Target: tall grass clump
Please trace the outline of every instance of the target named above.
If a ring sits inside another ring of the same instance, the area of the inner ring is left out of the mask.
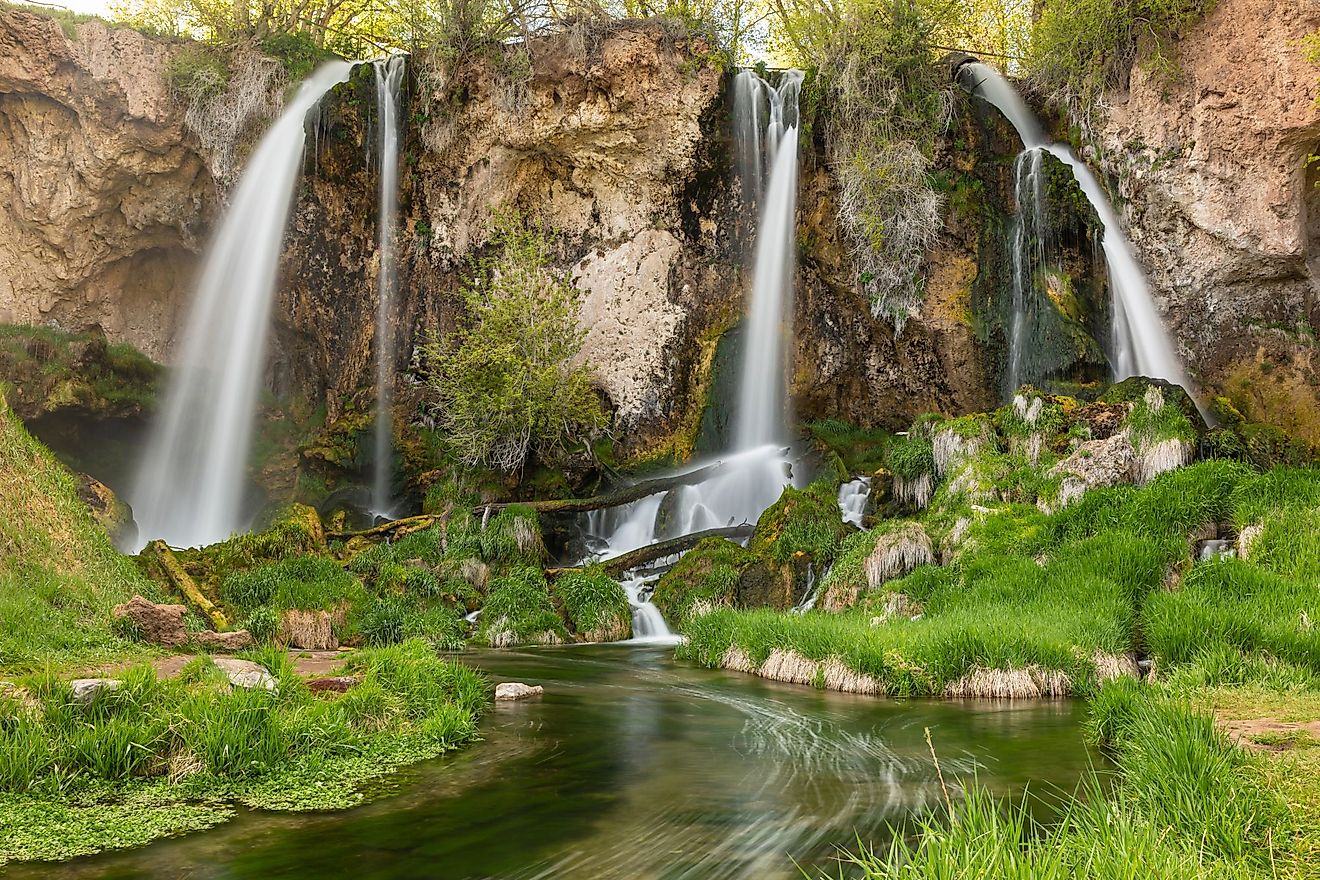
[[[566,572],[554,581],[553,592],[560,600],[573,631],[582,637],[592,641],[615,641],[627,638],[631,632],[631,606],[622,586],[597,565],[582,570]]]
[[[294,609],[305,610],[331,610],[360,601],[364,595],[363,584],[332,560],[322,556],[300,555],[232,574],[225,578],[220,587],[220,597],[231,608],[242,613],[249,613],[264,605],[278,611]]]
[[[568,639],[560,617],[551,600],[544,574],[540,568],[523,566],[493,580],[480,619],[478,637],[493,647],[505,647],[530,643],[558,643]]]

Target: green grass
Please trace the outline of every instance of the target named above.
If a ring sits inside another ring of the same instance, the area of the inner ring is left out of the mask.
[[[260,606],[268,606],[277,612],[291,609],[308,610],[332,610],[361,601],[366,593],[361,582],[329,558],[311,555],[300,555],[232,574],[223,581],[220,588],[220,597],[228,607],[241,614],[249,614]]]
[[[521,567],[493,580],[480,619],[478,639],[494,646],[508,646],[543,641],[549,638],[567,640],[567,634],[562,621],[551,599],[542,569],[531,567]]]
[[[652,601],[671,624],[680,625],[687,619],[694,606],[699,603],[712,608],[730,606],[734,601],[742,570],[755,560],[754,554],[735,543],[723,538],[706,538],[681,557],[677,563],[661,577],[652,595]]]
[[[0,494],[7,511],[0,519],[0,667],[0,672],[31,670],[50,664],[92,663],[143,650],[116,636],[109,626],[111,608],[139,593],[152,597],[159,595],[130,560],[118,553],[78,496],[75,479],[42,444],[30,437],[5,403],[0,399]]]
[[[599,566],[592,566],[580,571],[566,572],[555,580],[551,591],[559,599],[569,623],[575,633],[592,639],[615,641],[627,638],[631,632],[631,607],[624,589]]]
[[[899,837],[888,852],[864,850],[850,860],[863,877],[920,880],[939,878],[1020,878],[1024,880],[1110,880],[1273,877],[1294,856],[1289,847],[1291,824],[1283,799],[1265,783],[1258,761],[1230,744],[1214,727],[1211,718],[1177,702],[1138,694],[1136,685],[1125,682],[1105,687],[1097,702],[1106,744],[1116,766],[1114,787],[1108,791],[1095,781],[1070,802],[1060,822],[1044,828],[1033,823],[1025,805],[1001,804],[973,781],[965,797],[949,813],[927,816],[915,841]]]
[[[58,858],[118,846],[139,844],[161,835],[223,821],[232,812],[231,801],[265,809],[322,809],[349,806],[367,796],[361,783],[407,763],[439,754],[475,737],[475,717],[487,699],[487,687],[481,676],[464,666],[437,658],[429,644],[415,639],[396,646],[357,652],[344,669],[362,682],[343,696],[327,699],[312,695],[292,671],[285,654],[270,650],[254,655],[278,676],[280,691],[229,689],[207,660],[200,660],[174,680],[159,680],[148,666],[124,672],[120,689],[101,693],[87,706],[73,704],[67,683],[51,675],[37,675],[23,681],[30,700],[0,700],[0,817],[16,820],[0,831],[0,865],[9,859]]]

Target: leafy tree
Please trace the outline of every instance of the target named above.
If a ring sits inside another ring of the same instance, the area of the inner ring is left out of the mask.
[[[525,225],[517,215],[496,216],[491,255],[474,263],[473,277],[464,290],[469,320],[442,339],[433,337],[425,352],[436,409],[458,457],[466,464],[492,466],[508,471],[522,469],[530,453],[547,459],[571,444],[589,439],[605,427],[608,420],[591,382],[591,369],[578,359],[584,336],[578,320],[580,293],[551,267],[548,235],[537,225]]]

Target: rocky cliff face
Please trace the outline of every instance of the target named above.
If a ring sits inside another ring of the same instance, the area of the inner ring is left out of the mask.
[[[1202,22],[1176,44],[1180,75],[1173,81],[1134,66],[1127,92],[1110,95],[1107,117],[1100,132],[1106,170],[1118,180],[1129,230],[1171,331],[1178,340],[1192,376],[1210,393],[1228,395],[1251,419],[1270,422],[1320,441],[1320,359],[1316,358],[1315,332],[1320,318],[1320,176],[1306,157],[1320,151],[1320,109],[1315,102],[1319,69],[1304,60],[1300,40],[1320,27],[1320,6],[1277,0],[1221,0]]]
[[[53,19],[15,11],[0,13],[0,323],[55,323],[72,331],[99,324],[114,341],[128,341],[158,360],[168,355],[178,310],[196,266],[197,254],[214,214],[216,192],[205,165],[184,131],[182,108],[169,96],[164,73],[175,46],[125,29],[110,29],[97,22],[81,23],[70,38]]]

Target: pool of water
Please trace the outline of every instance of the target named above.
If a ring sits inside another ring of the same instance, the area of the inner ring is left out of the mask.
[[[375,880],[497,878],[677,878],[785,880],[826,871],[838,876],[837,853],[860,839],[882,845],[943,797],[925,737],[928,727],[953,798],[972,776],[998,793],[1019,798],[1026,789],[1043,815],[1100,760],[1083,743],[1080,705],[1064,701],[1027,703],[896,701],[829,693],[675,663],[671,647],[617,645],[469,653],[462,658],[498,679],[542,684],[547,693],[529,702],[494,705],[482,722],[483,741],[399,775],[390,796],[350,811],[325,814],[241,813],[233,822],[211,831],[60,865],[11,866],[14,878],[188,878],[192,880],[266,880],[349,877]]]

